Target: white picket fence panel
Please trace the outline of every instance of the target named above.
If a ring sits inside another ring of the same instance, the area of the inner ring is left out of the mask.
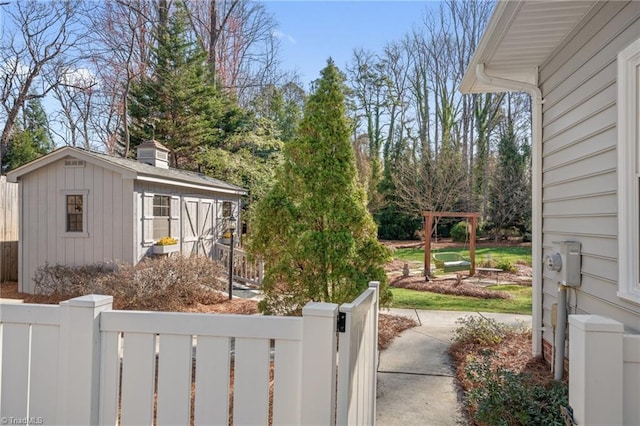
[[[31,423],[124,425],[133,424],[302,424],[317,425],[375,424],[375,377],[377,354],[377,284],[373,283],[354,303],[342,305],[341,311],[346,313],[345,333],[335,333],[339,305],[324,303],[310,303],[303,308],[303,317],[281,317],[126,311],[111,311],[112,297],[91,295],[72,299],[59,305],[3,304],[0,308],[0,416],[14,423],[29,419]]]

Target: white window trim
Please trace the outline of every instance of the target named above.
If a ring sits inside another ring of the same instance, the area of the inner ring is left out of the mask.
[[[617,123],[618,155],[618,255],[619,281],[618,296],[629,301],[640,304],[640,276],[639,272],[640,254],[639,217],[640,189],[638,182],[640,178],[640,150],[638,146],[640,134],[640,123],[638,119],[640,111],[640,38],[618,54],[617,63],[618,67],[617,84],[618,119]]]
[[[142,204],[141,205],[141,216],[142,226],[141,235],[142,239],[141,244],[144,247],[149,247],[156,243],[158,240],[153,238],[153,221],[155,217],[153,214],[153,200],[154,196],[164,196],[169,197],[170,203],[170,214],[169,218],[170,222],[170,236],[179,240],[180,238],[180,196],[167,193],[143,192],[141,195]],[[145,201],[148,197],[149,202]]]
[[[61,206],[60,210],[62,213],[61,217],[60,230],[61,228],[60,236],[64,238],[89,238],[87,214],[88,196],[89,190],[60,190],[61,198]],[[66,199],[67,195],[82,195],[83,205],[82,220],[83,232],[67,232],[67,210]]]

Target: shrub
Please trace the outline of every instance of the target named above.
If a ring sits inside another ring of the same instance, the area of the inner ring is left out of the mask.
[[[509,273],[517,273],[518,269],[515,265],[508,260],[505,259],[485,258],[477,261],[477,265],[480,267],[489,268],[497,268]]]
[[[457,320],[456,323],[462,325],[454,331],[453,341],[457,343],[467,343],[479,345],[493,346],[501,342],[509,333],[514,331],[514,327],[496,321],[492,319],[481,316],[466,316]]]
[[[218,279],[224,269],[216,262],[204,257],[177,257],[148,258],[134,266],[129,265],[109,263],[77,267],[58,265],[48,265],[38,268],[35,275],[36,292],[51,295],[69,298],[89,294],[113,295],[115,309],[171,311],[181,310],[199,303],[204,304],[216,303],[227,297],[213,290],[225,290],[224,279]]]
[[[470,225],[467,221],[461,221],[452,226],[450,233],[452,240],[456,242],[464,242],[469,239]]]
[[[547,387],[533,381],[530,375],[523,373],[515,373],[502,367],[492,368],[489,356],[485,355],[481,361],[470,362],[465,371],[467,377],[474,386],[465,395],[472,415],[477,424],[484,425],[563,425],[564,421],[561,413],[561,407],[568,405],[568,390],[566,384],[559,382],[553,382]]]
[[[516,267],[510,261],[503,259],[498,259],[496,263],[496,268],[502,269],[503,271],[511,273],[515,273],[518,271]]]

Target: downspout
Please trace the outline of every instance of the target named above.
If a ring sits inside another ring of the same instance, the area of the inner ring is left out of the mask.
[[[533,279],[532,288],[533,292],[532,297],[533,310],[532,315],[532,351],[534,356],[540,356],[542,352],[542,223],[542,108],[543,100],[541,88],[534,84],[491,76],[486,73],[484,63],[476,64],[476,75],[479,81],[492,86],[512,91],[523,91],[529,93],[532,99],[532,237],[532,261]]]
[[[558,282],[557,311],[557,322],[554,343],[554,361],[553,366],[554,380],[561,380],[563,376],[564,370],[565,348],[567,321],[567,287]]]

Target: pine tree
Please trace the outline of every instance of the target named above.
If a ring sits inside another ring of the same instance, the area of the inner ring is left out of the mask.
[[[44,109],[39,98],[31,98],[26,104],[22,122],[17,127],[16,131],[12,134],[6,154],[2,159],[2,171],[7,172],[38,158],[43,155],[49,152],[53,149],[53,144],[48,131],[48,120]]]
[[[350,126],[346,117],[344,77],[330,59],[305,106],[304,115],[298,129],[297,138],[284,147],[284,164],[277,174],[277,181],[272,189],[258,204],[255,211],[254,230],[250,246],[253,253],[264,256],[267,266],[264,282],[265,297],[260,306],[262,311],[268,313],[300,313],[304,304],[311,300],[339,303],[353,300],[367,285],[370,280],[386,281],[383,265],[389,253],[377,240],[375,224],[367,210],[364,189],[358,184],[353,150],[350,143]],[[382,303],[389,301],[388,289],[384,285],[381,290]]]
[[[187,13],[183,2],[177,2],[175,11],[167,18],[166,23],[158,25],[156,45],[153,50],[154,63],[152,67],[152,73],[132,85],[129,102],[132,142],[133,147],[146,140],[154,138],[169,148],[173,154],[175,166],[194,167],[194,154],[199,151],[195,147],[220,146],[226,138],[245,122],[247,117],[228,96],[218,90],[206,64],[206,54],[194,40],[190,39],[187,27]]]

